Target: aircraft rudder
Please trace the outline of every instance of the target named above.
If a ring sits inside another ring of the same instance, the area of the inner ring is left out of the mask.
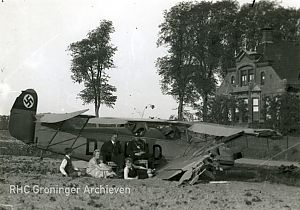
[[[24,91],[22,91],[22,92],[16,99],[12,107],[10,114],[9,127],[9,131],[12,136],[27,143],[33,143],[34,136],[35,124],[34,124],[37,107],[38,101],[38,97],[36,91],[32,89],[28,89]]]
[[[22,91],[22,92],[16,99],[13,105],[12,109],[20,109],[28,111],[32,111],[36,112],[37,108],[38,99],[36,91],[33,89],[28,89],[24,91]]]

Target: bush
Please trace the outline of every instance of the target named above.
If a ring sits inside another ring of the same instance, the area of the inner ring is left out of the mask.
[[[9,118],[9,116],[1,115],[0,116],[0,130],[8,130]]]

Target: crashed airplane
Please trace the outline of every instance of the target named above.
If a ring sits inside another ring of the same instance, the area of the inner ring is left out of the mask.
[[[60,154],[64,154],[64,149],[68,147],[73,149],[73,157],[78,159],[87,161],[91,158],[94,150],[101,147],[104,142],[109,140],[113,134],[118,134],[118,139],[122,145],[125,157],[127,143],[131,140],[137,131],[143,131],[143,137],[149,149],[149,157],[148,161],[158,168],[157,175],[159,178],[167,180],[177,179],[181,183],[188,182],[192,184],[196,182],[202,174],[209,175],[208,171],[221,170],[234,165],[234,160],[241,157],[241,153],[228,148],[225,144],[242,135],[254,135],[260,137],[270,137],[279,135],[275,131],[268,129],[256,129],[234,128],[216,124],[212,124],[200,122],[192,122],[146,119],[108,118],[96,118],[90,115],[83,115],[88,110],[83,110],[70,113],[58,114],[52,113],[36,114],[38,99],[37,93],[32,89],[27,89],[18,96],[13,105],[10,113],[9,130],[13,137],[38,148]]]

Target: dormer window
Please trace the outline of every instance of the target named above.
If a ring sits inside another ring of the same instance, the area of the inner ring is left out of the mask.
[[[261,72],[261,85],[264,85],[265,83],[265,79],[266,77],[264,72]]]
[[[231,83],[232,85],[235,84],[235,77],[233,76],[231,76]]]
[[[248,71],[245,70],[241,71],[241,84],[242,86],[246,86],[247,84],[247,72]]]
[[[249,75],[247,76],[249,76],[248,80],[249,82],[253,82],[254,80],[254,71],[253,70],[249,70]]]

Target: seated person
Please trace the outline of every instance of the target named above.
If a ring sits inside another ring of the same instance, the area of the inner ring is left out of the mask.
[[[141,140],[140,135],[139,133],[135,133],[135,135],[134,139],[129,142],[127,146],[127,153],[128,157],[132,158],[134,161],[137,160],[144,159],[148,159],[148,148],[146,143],[142,138]]]
[[[115,134],[111,137],[111,140],[104,143],[101,148],[101,155],[102,153],[104,163],[111,162],[113,162],[117,164],[117,168],[123,168],[122,149],[120,142],[116,140],[118,136],[119,135]]]
[[[78,170],[78,169],[73,166],[71,158],[72,154],[72,149],[70,148],[66,148],[65,150],[65,154],[66,154],[64,158],[61,163],[60,168],[60,172],[64,175],[62,176],[71,177],[77,177],[81,175],[81,174]]]
[[[149,173],[150,175],[150,171],[147,170],[147,168],[140,166],[138,166],[134,165],[131,158],[126,158],[125,161],[125,165],[126,165],[124,169],[124,179],[144,179],[150,177],[148,174]],[[141,170],[138,170],[139,169]]]
[[[86,169],[86,173],[96,178],[108,178],[113,177],[116,175],[109,166],[103,163],[103,159],[104,158],[100,157],[100,150],[98,149],[96,149],[93,154],[93,158],[91,158],[88,164],[88,168]],[[99,165],[98,163],[99,161]]]

